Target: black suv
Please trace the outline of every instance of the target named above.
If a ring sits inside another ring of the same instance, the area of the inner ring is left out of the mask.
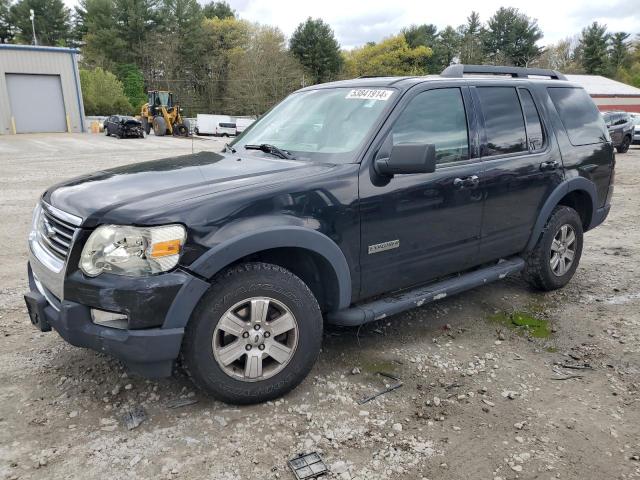
[[[625,112],[611,111],[613,112],[603,112],[602,115],[614,146],[619,153],[626,153],[633,141],[634,133],[634,123],[629,113]]]
[[[433,77],[365,78],[313,86],[294,92],[255,123],[220,154],[208,152],[115,168],[74,179],[47,189],[35,209],[29,241],[29,291],[25,297],[32,322],[44,332],[52,327],[72,345],[92,348],[122,359],[135,372],[155,376],[170,375],[177,358],[197,385],[226,402],[254,403],[282,395],[305,379],[321,349],[323,321],[355,327],[520,272],[535,287],[546,291],[563,287],[574,274],[582,253],[584,232],[602,223],[609,211],[614,179],[614,149],[601,116],[586,91],[549,70],[456,65]]]

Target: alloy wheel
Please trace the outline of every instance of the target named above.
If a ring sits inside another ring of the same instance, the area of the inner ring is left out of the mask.
[[[214,331],[212,342],[214,357],[221,369],[228,375],[236,379],[248,382],[260,381],[274,376],[287,366],[294,354],[297,347],[299,333],[297,321],[289,308],[281,302],[269,297],[252,297],[237,303],[227,310],[218,323]]]
[[[550,266],[553,274],[559,277],[565,275],[572,265],[574,260],[576,248],[576,234],[574,228],[568,224],[563,224],[558,230],[555,235],[551,245],[550,260]]]

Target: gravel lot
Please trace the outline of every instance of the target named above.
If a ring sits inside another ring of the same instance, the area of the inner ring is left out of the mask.
[[[144,140],[118,140],[95,135],[0,136],[0,198],[5,220],[0,228],[1,253],[0,288],[0,479],[114,478],[293,479],[285,461],[299,452],[320,451],[336,478],[365,480],[378,479],[608,479],[640,478],[640,186],[640,147],[619,156],[613,209],[606,223],[587,235],[581,265],[569,287],[547,295],[532,291],[518,278],[497,283],[358,329],[327,329],[320,361],[303,385],[281,400],[239,409],[200,395],[182,374],[157,382],[127,376],[120,363],[101,354],[69,346],[54,333],[40,334],[30,326],[21,295],[26,289],[26,241],[32,209],[43,188],[59,180],[101,168],[189,152],[221,149],[223,142],[213,139],[148,138]],[[395,380],[378,375],[380,371],[400,378],[404,386],[361,406],[356,401]],[[136,428],[128,431],[122,416],[143,409],[145,420]],[[516,324],[530,317],[541,324],[541,339]],[[178,401],[193,404],[170,409]]]

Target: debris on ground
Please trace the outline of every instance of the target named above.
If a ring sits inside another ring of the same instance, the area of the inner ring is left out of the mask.
[[[395,381],[397,383],[392,384],[381,390],[369,396],[365,397],[358,401],[358,405],[362,405],[380,396],[395,390],[403,386],[403,382],[397,377],[385,372],[378,372],[376,373],[384,377],[389,378]]]
[[[136,428],[147,419],[147,415],[145,410],[143,406],[138,405],[124,414],[122,418],[122,423],[128,430],[132,430]]]
[[[328,468],[320,456],[317,452],[312,452],[307,454],[300,454],[296,457],[288,461],[288,464],[294,475],[297,480],[304,480],[316,478],[328,472]]]
[[[178,398],[172,400],[167,403],[167,408],[171,409],[175,409],[191,405],[198,403],[198,400],[194,398]]]

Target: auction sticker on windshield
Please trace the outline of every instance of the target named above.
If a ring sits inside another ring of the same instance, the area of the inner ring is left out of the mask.
[[[378,100],[385,101],[389,99],[393,93],[393,90],[381,89],[353,89],[344,97],[347,99],[355,99]]]

